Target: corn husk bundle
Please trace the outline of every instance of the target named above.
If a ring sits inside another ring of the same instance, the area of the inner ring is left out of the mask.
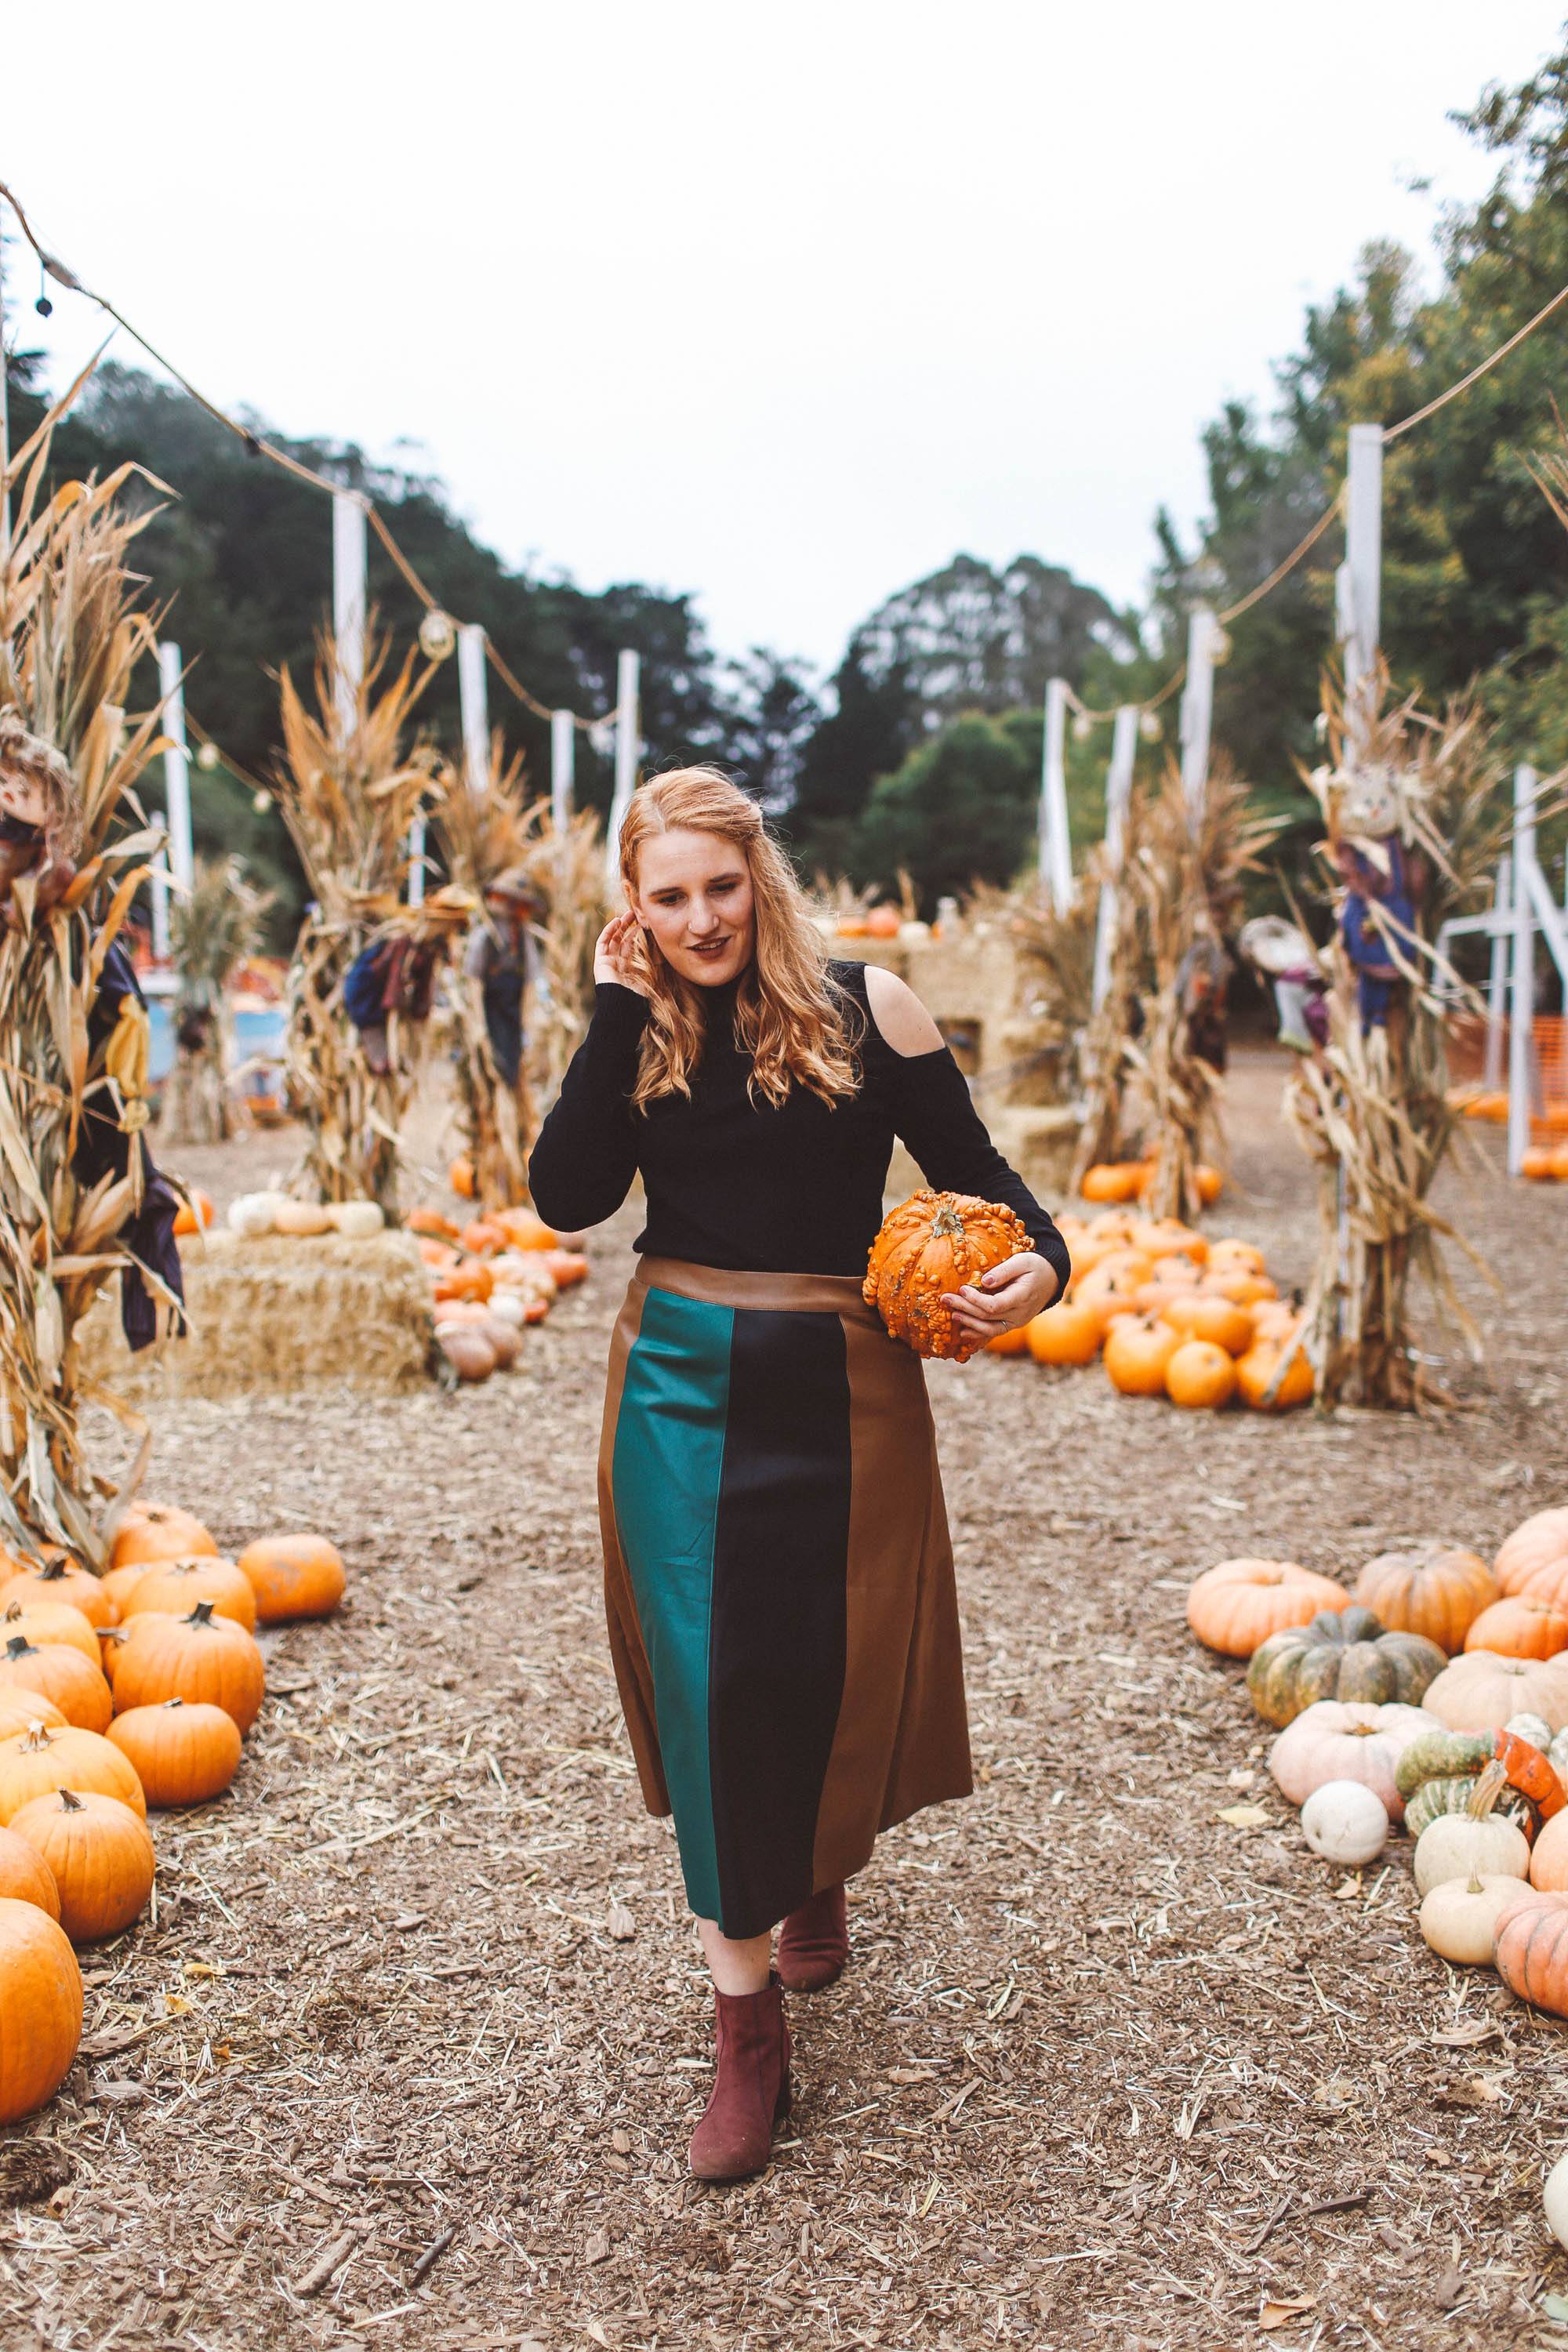
[[[233,856],[222,861],[197,860],[191,888],[175,898],[171,910],[170,944],[178,982],[174,1009],[176,1039],[174,1062],[164,1085],[159,1117],[160,1139],[175,1144],[220,1142],[230,1139],[237,1128],[225,1080],[228,1034],[226,989],[234,972],[256,952],[271,897],[247,883],[243,860]],[[200,1044],[184,1042],[193,1029],[200,1030]]]
[[[434,759],[424,750],[405,753],[405,732],[431,671],[416,674],[412,654],[389,679],[384,643],[372,657],[347,709],[339,704],[336,646],[323,635],[315,677],[316,714],[308,710],[285,668],[280,682],[285,760],[271,786],[315,899],[297,940],[289,977],[287,1055],[289,1098],[308,1130],[307,1152],[294,1181],[325,1203],[369,1198],[396,1218],[401,1128],[414,1092],[421,1041],[417,1027],[393,1015],[388,1031],[389,1074],[374,1073],[342,1004],[342,982],[363,947],[420,929],[421,910],[405,906],[409,830],[421,807],[439,794]]]
[[[967,918],[1005,929],[1014,944],[1016,971],[1012,1034],[1027,1044],[1027,1055],[1014,1066],[1016,1082],[1038,1083],[1044,1100],[1081,1102],[1088,1088],[1084,1055],[1091,1016],[1099,870],[1091,866],[1063,914],[1043,895],[979,887],[965,904]]]
[[[1075,1192],[1089,1165],[1131,1159],[1129,1083],[1134,1072],[1131,1054],[1149,965],[1142,913],[1143,894],[1128,887],[1128,876],[1142,858],[1149,821],[1150,797],[1146,791],[1134,791],[1124,814],[1121,874],[1107,874],[1102,845],[1091,868],[1097,925],[1099,917],[1099,886],[1107,878],[1117,883],[1108,950],[1108,989],[1099,1007],[1090,1009],[1079,1052],[1081,1078],[1079,1135],[1069,1181]],[[1094,941],[1090,940],[1090,1000]]]
[[[1320,1248],[1306,1314],[1319,1402],[1410,1410],[1444,1398],[1424,1366],[1413,1335],[1411,1276],[1419,1273],[1442,1314],[1479,1345],[1444,1264],[1439,1242],[1453,1239],[1479,1264],[1476,1253],[1432,1207],[1429,1194],[1458,1124],[1447,1097],[1446,1016],[1460,982],[1437,967],[1434,944],[1445,920],[1484,905],[1513,820],[1502,773],[1475,705],[1455,704],[1440,722],[1421,717],[1412,700],[1384,711],[1384,679],[1360,752],[1348,759],[1339,697],[1327,693],[1331,763],[1310,779],[1328,824],[1325,861],[1338,841],[1355,841],[1356,798],[1370,775],[1377,796],[1393,795],[1410,880],[1415,926],[1408,931],[1370,898],[1369,914],[1401,979],[1385,1025],[1363,1029],[1354,969],[1338,933],[1319,959],[1328,987],[1329,1044],[1322,1056],[1304,1056],[1286,1092],[1287,1118],[1320,1171]],[[1331,893],[1338,912],[1345,889],[1335,872]]]
[[[155,647],[154,618],[137,602],[144,583],[129,569],[130,545],[147,519],[129,516],[121,495],[136,468],[126,465],[100,481],[68,482],[45,504],[41,487],[53,430],[68,394],[16,457],[7,475],[16,506],[12,539],[0,552],[0,707],[14,704],[26,730],[58,749],[69,767],[78,834],[76,880],[55,905],[41,908],[35,877],[16,880],[0,926],[0,1540],[15,1551],[64,1542],[97,1564],[103,1558],[106,1482],[91,1474],[83,1454],[79,1409],[89,1396],[121,1410],[81,1374],[79,1330],[103,1283],[130,1262],[120,1238],[145,1196],[138,1051],[88,1047],[103,957],[125,919],[156,843],[133,796],[137,780],[162,743],[159,709],[131,718],[126,708],[135,666]],[[127,1172],[83,1190],[71,1165],[85,1115],[112,1118],[130,1139]],[[175,1304],[153,1275],[147,1275],[161,1317]]]
[[[526,1165],[537,1124],[525,1058],[514,1084],[508,1082],[496,1062],[485,1013],[482,980],[460,966],[451,976],[458,1126],[474,1173],[475,1198],[485,1211],[527,1203]],[[436,824],[448,874],[477,900],[476,926],[489,923],[483,894],[500,877],[526,870],[540,823],[540,811],[528,805],[521,756],[507,761],[499,730],[492,740],[489,779],[485,790],[475,793],[457,773],[447,773]],[[525,1034],[531,1007],[523,1005]]]
[[[522,863],[544,901],[545,912],[539,939],[543,982],[529,1032],[529,1061],[535,1100],[552,1102],[592,1016],[594,1002],[594,951],[612,908],[604,872],[604,839],[598,818],[589,810],[576,814],[563,830],[555,829],[548,803],[542,803],[531,813],[529,838]]]

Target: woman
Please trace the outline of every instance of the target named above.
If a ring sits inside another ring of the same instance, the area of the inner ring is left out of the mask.
[[[751,799],[713,769],[695,766],[654,779],[637,792],[619,840],[626,906],[598,939],[595,1015],[533,1150],[529,1181],[540,1213],[564,1227],[595,1224],[619,1207],[639,1171],[647,1194],[642,1255],[612,1343],[599,1481],[611,1652],[647,1808],[674,1817],[686,1887],[716,1989],[717,2083],[689,2153],[699,2177],[737,2179],[762,2169],[789,2095],[789,2036],[780,1993],[829,1983],[848,1958],[844,1881],[867,1862],[878,1831],[972,1788],[952,1559],[921,1369],[860,1296],[894,1137],[902,1137],[933,1184],[1008,1202],[1035,1244],[951,1302],[963,1334],[975,1342],[1025,1322],[1058,1295],[1069,1261],[1051,1222],[991,1144],[935,1024],[909,989],[889,972],[829,961],[788,866]],[[776,1976],[770,1971],[771,1929],[783,1921]]]

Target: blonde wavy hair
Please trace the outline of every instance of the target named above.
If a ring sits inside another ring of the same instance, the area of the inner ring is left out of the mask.
[[[636,791],[619,837],[620,869],[629,900],[637,895],[641,849],[649,838],[680,829],[714,835],[734,845],[746,861],[753,891],[754,949],[737,987],[735,1019],[737,1042],[753,1062],[749,1091],[778,1107],[798,1083],[831,1105],[856,1093],[861,1080],[857,1051],[862,1026],[858,1005],[840,990],[828,970],[827,946],[810,919],[806,900],[782,850],[768,832],[757,804],[717,768],[696,764],[653,777]],[[643,1035],[633,1107],[641,1109],[666,1094],[689,1095],[706,1035],[705,990],[683,979],[651,947],[639,926],[633,950],[633,963],[650,997],[651,1013]]]

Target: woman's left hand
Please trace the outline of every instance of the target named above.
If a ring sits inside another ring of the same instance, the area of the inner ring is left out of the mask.
[[[956,1330],[963,1340],[977,1349],[1002,1332],[1022,1327],[1055,1299],[1059,1281],[1056,1270],[1039,1254],[1024,1252],[991,1268],[976,1284],[966,1284],[959,1292],[944,1295],[943,1303],[951,1308]]]

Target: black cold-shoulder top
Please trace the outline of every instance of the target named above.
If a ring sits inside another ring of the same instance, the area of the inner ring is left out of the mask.
[[[629,1106],[647,1006],[639,993],[613,982],[597,986],[595,1015],[530,1159],[529,1183],[539,1213],[563,1230],[595,1225],[618,1209],[640,1170],[647,1196],[647,1223],[635,1245],[639,1251],[730,1270],[861,1275],[883,1214],[883,1193],[894,1138],[901,1139],[931,1185],[1012,1206],[1064,1286],[1070,1268],[1067,1246],[1046,1212],[992,1142],[948,1047],[906,1057],[886,1044],[870,1012],[863,964],[834,961],[829,976],[859,1012],[859,1091],[832,1105],[799,1085],[778,1108],[749,1097],[750,1058],[734,1042],[735,984],[707,991],[708,1035],[690,1096],[664,1096],[637,1113]]]

